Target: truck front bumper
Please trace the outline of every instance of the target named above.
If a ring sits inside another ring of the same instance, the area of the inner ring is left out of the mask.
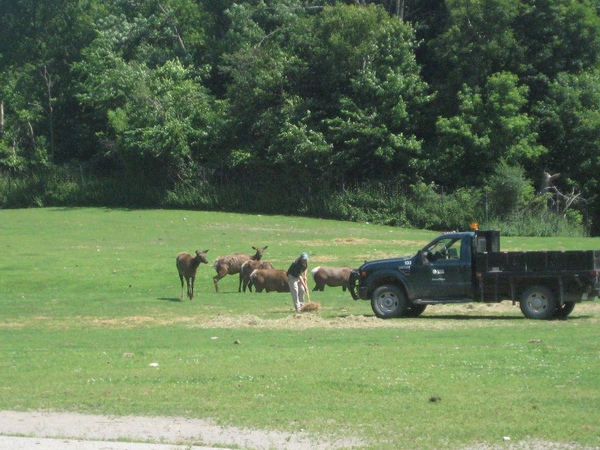
[[[360,286],[359,282],[360,280],[360,275],[358,271],[354,270],[350,273],[349,284],[349,290],[353,299],[356,300],[362,299],[366,299],[367,292],[366,288]]]

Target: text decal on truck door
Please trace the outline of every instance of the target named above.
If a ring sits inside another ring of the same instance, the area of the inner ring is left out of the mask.
[[[444,274],[445,276],[445,272],[444,269],[432,269],[432,280],[439,281],[444,281],[445,279]]]

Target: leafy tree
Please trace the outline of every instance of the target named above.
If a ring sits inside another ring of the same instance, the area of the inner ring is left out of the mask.
[[[446,4],[447,11],[443,31],[436,37],[425,43],[426,49],[425,59],[430,65],[426,73],[426,77],[439,93],[438,98],[438,109],[445,115],[454,114],[460,102],[455,95],[466,85],[471,88],[482,87],[492,74],[505,71],[520,74],[519,64],[523,57],[523,52],[512,25],[521,12],[521,2],[517,0],[448,0]]]
[[[499,73],[491,76],[482,89],[465,87],[459,95],[460,103],[458,115],[451,117],[441,117],[437,124],[440,137],[438,146],[430,157],[436,159],[434,166],[440,180],[447,186],[480,186],[484,182],[486,174],[492,172],[499,163],[532,167],[544,152],[545,148],[538,144],[534,120],[523,111],[527,101],[527,87],[518,85],[516,76],[509,73]]]
[[[454,101],[463,84],[480,87],[491,74],[503,71],[509,71],[519,76],[522,82],[528,84],[533,100],[539,100],[543,95],[548,84],[561,72],[575,72],[595,66],[599,60],[600,40],[600,20],[593,2],[586,0],[529,0],[522,2],[518,0],[451,0],[446,3],[447,15],[441,14],[444,19],[434,24],[444,30],[424,44],[427,49],[422,58],[427,64],[426,77],[441,94],[438,98],[444,114],[449,114],[457,105]]]
[[[0,141],[0,162],[1,166],[15,172],[27,171],[41,165],[45,165],[48,161],[48,142],[43,134],[38,134],[38,124],[44,122],[45,118],[44,106],[38,101],[32,103],[32,97],[26,94],[34,90],[38,85],[35,80],[35,67],[27,64],[9,71],[2,73],[0,80],[0,97],[5,115],[4,129]]]
[[[570,191],[590,200],[596,199],[600,188],[597,174],[600,170],[600,82],[600,71],[596,69],[576,74],[559,74],[554,82],[550,84],[547,99],[537,104],[535,110],[540,120],[540,139],[548,149],[548,154],[543,161],[547,169],[556,172],[560,172],[564,192]],[[595,235],[600,229],[600,209],[595,201],[594,219]]]
[[[47,162],[61,158],[71,123],[69,118],[71,101],[69,67],[89,35],[89,31],[81,27],[79,2],[72,0],[58,0],[54,2],[40,2],[36,0],[16,0],[9,2],[4,2],[0,16],[0,98],[4,105],[6,121],[5,128],[12,152],[31,167],[43,160]]]
[[[544,161],[549,170],[560,172],[580,181],[589,193],[595,193],[599,187],[596,175],[599,169],[598,150],[600,146],[600,71],[596,69],[578,74],[560,74],[554,82],[550,85],[548,95],[544,102],[539,102],[536,106],[536,113],[540,119],[540,140],[550,149]],[[565,158],[568,153],[569,157]]]
[[[521,74],[530,87],[533,101],[541,100],[549,85],[561,72],[575,73],[595,67],[600,60],[600,18],[597,4],[589,0],[528,0],[523,2],[524,8],[521,14],[514,21],[513,28],[519,40],[523,55]]]
[[[265,19],[264,13],[238,5],[232,13],[233,30],[238,30],[236,42],[240,49],[226,57],[232,80],[228,95],[239,144],[230,162],[259,165],[277,164],[279,168],[291,167],[295,175],[319,176],[325,184],[362,179],[394,177],[409,170],[410,159],[419,152],[420,142],[414,134],[420,107],[427,101],[426,86],[420,78],[414,55],[414,34],[409,26],[378,7],[335,6],[313,15],[304,7],[305,15],[286,18],[281,10],[266,8],[270,14],[278,13],[276,18]]]
[[[97,119],[97,135],[105,150],[105,155],[126,169],[130,175],[141,174],[149,178],[187,181],[200,161],[206,160],[207,143],[215,123],[215,106],[206,90],[202,87],[199,68],[186,67],[180,60],[188,60],[183,36],[173,36],[174,26],[164,4],[153,3],[155,15],[144,17],[132,10],[131,17],[110,14],[99,22],[100,28],[97,38],[82,52],[84,59],[73,67],[80,80],[78,99],[87,107],[92,109]],[[170,4],[181,6],[181,2]]]
[[[203,151],[210,136],[210,129],[214,124],[213,107],[209,97],[194,78],[190,76],[190,72],[177,61],[170,61],[152,71],[138,67],[127,66],[138,76],[136,89],[124,105],[108,112],[109,124],[114,135],[119,157],[130,173],[143,172],[144,177],[155,177],[155,181],[169,179],[172,183],[193,181],[197,177],[198,163],[205,160]]]
[[[228,108],[229,125],[227,134],[230,138],[227,144],[231,151],[222,153],[218,157],[222,165],[238,172],[240,176],[255,172],[257,179],[261,179],[261,172],[269,172],[280,173],[282,162],[272,150],[272,142],[281,132],[286,120],[285,112],[291,113],[295,106],[293,81],[297,78],[295,74],[299,60],[282,47],[282,43],[289,35],[290,25],[287,20],[295,21],[297,17],[289,13],[290,4],[283,4],[273,8],[260,1],[258,5],[247,4],[233,5],[229,12],[232,25],[227,37],[229,52],[222,56],[222,68],[231,79],[226,95]],[[280,170],[273,171],[273,164]]]
[[[430,99],[416,63],[415,54],[416,44],[412,27],[394,17],[390,17],[379,7],[356,8],[346,7],[327,9],[315,19],[314,40],[312,47],[316,50],[309,57],[309,67],[314,77],[319,77],[321,91],[312,98],[314,102],[323,102],[330,116],[323,120],[323,132],[334,147],[333,159],[339,162],[332,167],[329,178],[338,180],[342,177],[353,180],[398,178],[403,179],[415,179],[411,161],[420,154],[421,140],[416,136],[421,112]]]

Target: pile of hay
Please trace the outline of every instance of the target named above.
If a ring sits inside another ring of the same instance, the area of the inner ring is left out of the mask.
[[[302,306],[301,310],[302,312],[315,311],[320,309],[320,303],[316,302],[309,301]]]

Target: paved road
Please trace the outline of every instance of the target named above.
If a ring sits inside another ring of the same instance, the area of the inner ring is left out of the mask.
[[[209,420],[190,419],[181,417],[137,417],[133,416],[115,417],[73,413],[0,411],[0,450],[208,450],[236,448],[254,450],[326,450],[356,446],[360,446],[360,442],[349,440],[339,441],[322,437],[315,441],[315,436],[309,436],[301,431],[297,433],[286,433],[264,430],[220,426]]]
[[[123,442],[98,441],[51,438],[19,437],[9,436],[0,436],[0,449],[3,450],[222,450],[224,447],[206,447],[183,445],[161,444],[135,443]]]

